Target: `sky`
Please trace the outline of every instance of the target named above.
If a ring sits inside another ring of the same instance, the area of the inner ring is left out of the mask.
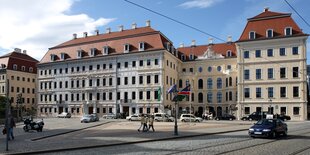
[[[73,33],[77,33],[78,37],[82,37],[84,31],[92,35],[97,28],[103,34],[108,26],[114,31],[118,31],[118,26],[123,25],[125,29],[130,29],[132,23],[136,23],[138,27],[145,27],[145,21],[150,20],[152,28],[160,31],[173,42],[175,47],[179,47],[182,42],[186,47],[190,45],[192,40],[196,40],[197,45],[208,44],[208,39],[212,37],[160,16],[131,4],[123,0],[23,0],[0,0],[0,55],[11,52],[16,48],[27,50],[27,54],[40,61],[50,47],[55,46],[71,39]],[[231,35],[234,42],[238,40],[245,26],[248,19],[262,13],[265,7],[269,7],[270,11],[286,13],[291,13],[294,20],[305,33],[310,34],[310,26],[305,23],[285,2],[285,0],[128,0],[187,24],[222,40],[214,39],[214,43],[220,43],[227,39],[227,36]],[[310,0],[287,0],[309,24],[310,22],[310,11],[308,8],[310,5]],[[307,42],[307,63],[310,64],[310,38]]]

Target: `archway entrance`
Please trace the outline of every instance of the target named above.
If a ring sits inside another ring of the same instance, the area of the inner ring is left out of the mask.
[[[222,107],[217,107],[217,116],[222,116]]]

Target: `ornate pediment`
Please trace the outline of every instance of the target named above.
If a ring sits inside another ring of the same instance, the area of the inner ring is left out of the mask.
[[[207,50],[207,52],[206,50],[202,56],[198,56],[197,60],[198,59],[215,59],[224,58],[224,56],[220,54],[215,53],[213,49],[212,50],[212,46],[209,46]]]

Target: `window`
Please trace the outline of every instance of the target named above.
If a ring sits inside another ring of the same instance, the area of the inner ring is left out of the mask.
[[[207,87],[208,89],[212,89],[212,78],[208,78],[207,83]]]
[[[273,68],[268,68],[268,79],[273,79],[274,78],[273,75]]]
[[[113,84],[113,78],[109,78],[109,85],[112,86]]]
[[[181,78],[179,81],[179,88],[183,88],[183,84],[182,86],[183,83]]]
[[[217,102],[220,103],[222,102],[222,94],[223,93],[219,92],[217,94]]]
[[[135,76],[133,76],[132,79],[132,85],[135,85]]]
[[[186,72],[186,68],[183,68],[182,71],[184,74]]]
[[[132,67],[136,67],[136,61],[132,61]]]
[[[93,70],[93,66],[91,65],[89,65],[89,71]]]
[[[292,55],[298,55],[298,47],[292,47]]]
[[[272,38],[273,36],[273,30],[272,29],[268,29],[266,32],[266,37],[268,38]]]
[[[150,91],[145,92],[147,93],[146,96],[147,100],[150,100]]]
[[[281,98],[286,97],[286,87],[280,87],[280,96]]]
[[[261,69],[256,69],[256,79],[261,79]]]
[[[245,114],[250,114],[250,107],[244,107],[244,110]]]
[[[109,92],[109,100],[112,100],[113,98],[113,93],[111,92]]]
[[[149,58],[147,61],[147,66],[150,66],[151,64],[151,60]]]
[[[250,70],[246,69],[245,71],[244,69],[244,78],[245,80],[249,80],[250,78]]]
[[[258,87],[256,89],[256,98],[261,98],[261,89],[262,88]]]
[[[120,100],[120,92],[117,92],[117,100]]]
[[[280,78],[286,78],[286,68],[280,68]]]
[[[220,72],[222,68],[220,67],[222,66],[218,66],[217,68],[217,72],[218,70]]]
[[[185,56],[183,55],[181,55],[181,60],[184,61],[185,60]]]
[[[299,112],[300,108],[298,107],[293,107],[293,115],[299,115]]]
[[[92,79],[89,79],[89,87],[92,87]]]
[[[22,71],[25,71],[26,69],[25,65],[24,67],[23,65],[21,68]]]
[[[33,72],[33,68],[31,67],[29,67],[29,72]]]
[[[221,89],[222,87],[222,79],[221,78],[217,78],[217,89]]]
[[[200,73],[204,70],[203,69],[202,67],[199,67],[198,70]]]
[[[212,103],[212,99],[213,101],[212,97],[213,99],[212,92],[208,92],[207,95],[207,101],[208,103]]]
[[[109,65],[109,69],[112,69],[113,68],[113,64],[111,62]]]
[[[244,58],[249,58],[249,51],[244,51]]]
[[[103,78],[102,83],[103,86],[106,86],[106,80],[107,79]]]
[[[101,65],[97,64],[97,70],[100,70],[100,66]]]
[[[212,71],[212,67],[210,65],[208,68],[208,72],[211,72]]]
[[[139,99],[142,100],[143,100],[143,91],[139,91]]]
[[[143,76],[139,76],[139,84],[143,84]]]
[[[203,93],[199,93],[198,96],[198,101],[199,103],[203,103]]]
[[[262,57],[261,56],[261,50],[256,50],[255,53],[256,58]]]
[[[198,82],[198,89],[203,89],[203,79],[199,79]],[[180,86],[180,88],[181,88],[181,87]]]
[[[274,97],[274,93],[272,92],[274,92],[273,87],[268,87],[268,98],[273,98]]]
[[[65,60],[66,59],[65,55],[66,57],[66,53],[61,53],[61,60]]]
[[[250,31],[249,34],[249,39],[251,39],[251,40],[256,38],[256,36],[255,31]]]
[[[154,82],[156,85],[159,81],[159,75],[155,75],[154,78]]]
[[[124,68],[128,68],[128,62],[125,62],[124,64]]]
[[[124,53],[128,53],[130,50],[130,45],[129,44],[125,44],[124,47]]]
[[[128,77],[124,77],[124,85],[128,85]]]
[[[120,85],[121,84],[121,80],[119,76],[117,79],[117,85]]]
[[[189,70],[192,74],[193,72],[193,68],[189,68]]]
[[[82,54],[83,51],[81,49],[77,51],[77,58],[82,58],[83,54],[82,56],[83,52]]]
[[[139,51],[144,51],[145,47],[145,43],[144,42],[140,42],[139,45]]]
[[[132,92],[132,100],[135,100],[136,98],[136,92]]]
[[[147,84],[150,84],[151,82],[151,76],[149,75],[147,75]]]
[[[190,60],[194,60],[194,55],[192,54],[190,54],[189,58]]]
[[[250,98],[250,88],[244,88],[244,97],[246,98]]]
[[[285,48],[280,48],[280,54],[279,52],[280,56],[285,56],[286,54]]]
[[[267,49],[267,55],[268,57],[272,57],[273,55],[273,49]]]
[[[18,68],[16,64],[13,65],[13,70],[17,70],[17,68]]]
[[[232,53],[229,49],[226,53],[226,57],[231,57],[232,55]]]
[[[299,87],[298,86],[294,86],[293,89],[293,97],[299,97]]]
[[[117,67],[118,69],[121,68],[121,63],[117,63]]]
[[[285,36],[291,36],[292,34],[292,28],[290,27],[286,27],[288,28],[285,28],[284,32],[285,30]]]
[[[298,78],[299,76],[299,67],[293,67],[293,71],[292,75],[293,73],[293,78]]]
[[[106,69],[106,64],[103,64],[103,69]]]
[[[158,65],[158,59],[155,59],[154,62],[155,65]]]
[[[143,60],[140,60],[139,62],[139,66],[143,66]]]
[[[109,46],[104,46],[103,49],[103,55],[108,55],[109,53]]]

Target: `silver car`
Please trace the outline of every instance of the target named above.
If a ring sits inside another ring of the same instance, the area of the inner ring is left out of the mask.
[[[94,115],[90,115],[89,114],[85,115],[80,119],[81,123],[85,123],[94,122],[96,121],[96,117]]]
[[[128,116],[127,115],[126,120],[133,121],[140,121],[141,120],[141,116],[137,114],[133,114],[135,115]]]
[[[109,114],[103,115],[104,120],[105,119],[116,119],[116,114],[111,113],[107,113]]]

